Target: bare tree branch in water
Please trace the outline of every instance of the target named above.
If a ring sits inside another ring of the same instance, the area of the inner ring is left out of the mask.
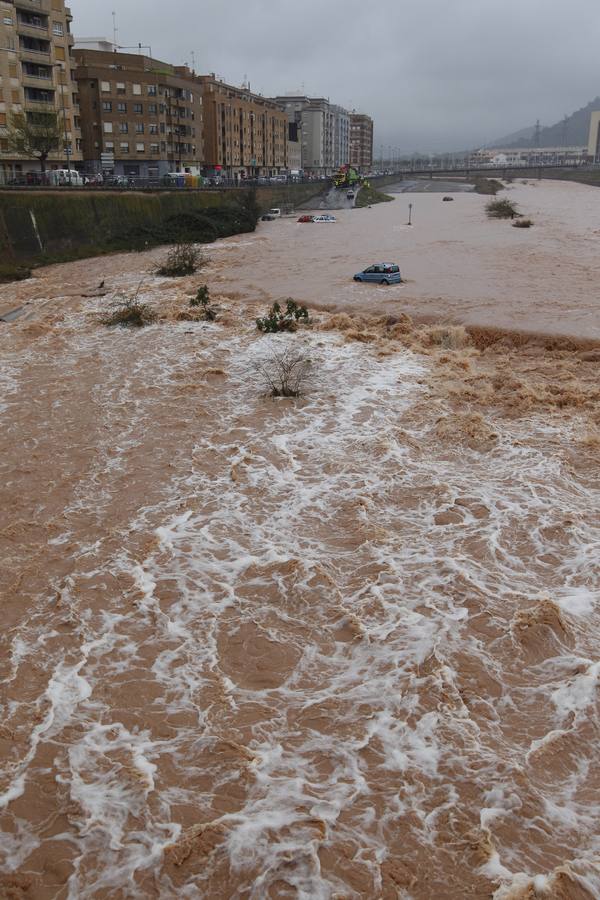
[[[273,397],[300,397],[313,377],[313,361],[305,350],[292,348],[287,348],[282,350],[275,350],[263,360],[256,362],[254,366],[255,370],[262,380],[266,392]]]

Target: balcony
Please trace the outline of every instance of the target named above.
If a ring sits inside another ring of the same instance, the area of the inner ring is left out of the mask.
[[[42,0],[15,0],[15,7],[18,9],[22,9],[27,12],[36,13],[47,13],[47,8],[46,3],[43,3]]]
[[[18,52],[20,58],[24,61],[30,60],[29,61],[48,64],[51,60],[50,51],[45,52],[25,48],[21,48]]]
[[[23,86],[39,89],[42,88],[49,88],[53,87],[53,83],[51,75],[47,76],[39,75],[35,75],[23,72],[22,75],[22,80]]]
[[[49,30],[48,26],[36,26],[26,23],[18,21],[17,24],[17,33],[23,36],[40,39],[45,39],[49,38]]]

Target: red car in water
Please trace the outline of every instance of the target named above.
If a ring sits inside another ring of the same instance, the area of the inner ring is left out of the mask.
[[[312,215],[303,215],[298,218],[298,223],[312,223],[314,220],[314,216]]]

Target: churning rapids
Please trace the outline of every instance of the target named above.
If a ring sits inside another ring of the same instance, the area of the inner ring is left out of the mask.
[[[231,265],[225,249],[264,240],[258,233],[207,249],[213,260],[200,275],[171,281],[146,273],[139,295],[161,314],[158,323],[139,331],[106,328],[97,318],[115,292],[134,291],[157,252],[51,266],[30,282],[1,289],[2,299],[30,300],[25,317],[0,326],[2,613],[0,672],[0,895],[12,898],[301,898],[305,900],[515,898],[591,899],[600,896],[599,569],[600,351],[486,340],[457,327],[418,325],[402,314],[401,299],[381,318],[316,311],[313,326],[292,335],[260,336],[252,319],[266,306],[222,287]],[[255,364],[287,345],[304,348],[312,361],[313,379],[301,400],[267,400]],[[195,320],[188,300],[206,280],[221,311],[214,324]],[[105,278],[108,296],[94,289]]]

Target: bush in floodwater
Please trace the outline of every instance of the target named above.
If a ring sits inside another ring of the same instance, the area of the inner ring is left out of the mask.
[[[101,317],[101,323],[108,326],[137,327],[142,327],[154,323],[157,318],[157,314],[148,304],[138,301],[137,294],[133,297],[124,297],[118,298],[111,304],[111,308]]]
[[[207,263],[207,259],[203,256],[200,250],[192,243],[179,243],[169,251],[163,264],[155,268],[158,275],[170,277],[180,277],[194,274],[196,271]]]
[[[287,348],[280,351],[274,351],[264,359],[255,364],[255,368],[262,380],[267,394],[272,397],[300,397],[312,374],[312,361],[305,351]]]
[[[272,306],[267,315],[256,319],[256,323],[258,330],[264,333],[293,332],[297,330],[298,325],[301,320],[307,325],[309,322],[309,315],[306,306],[300,306],[289,297],[286,302],[286,308],[285,313],[276,301]]]
[[[513,202],[506,198],[489,201],[485,208],[488,218],[515,218],[518,214],[516,206]]]
[[[190,299],[190,306],[195,307],[202,306],[205,320],[210,321],[214,321],[217,316],[217,312],[216,308],[210,305],[210,297],[207,285],[201,285],[198,290],[195,296]]]
[[[517,219],[513,223],[513,227],[520,228],[529,228],[533,225],[533,221],[531,219],[522,217]]]

